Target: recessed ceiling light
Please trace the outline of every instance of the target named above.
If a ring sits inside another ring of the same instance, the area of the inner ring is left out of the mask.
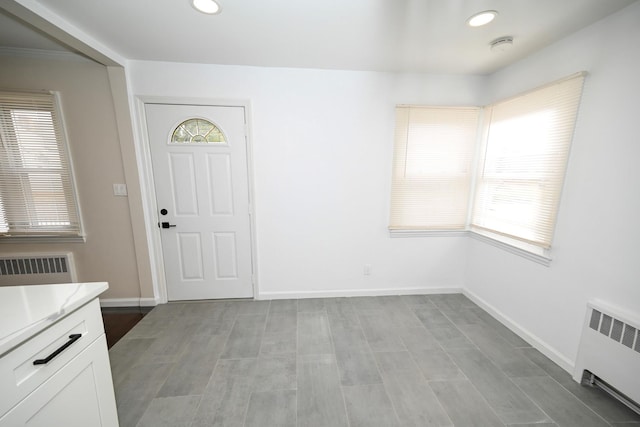
[[[497,11],[492,10],[488,10],[476,14],[472,16],[467,20],[467,24],[472,27],[477,27],[485,25],[489,23],[494,20],[498,13]]]
[[[213,0],[192,0],[192,4],[195,9],[203,13],[208,14],[215,14],[219,13],[221,9],[219,4]]]

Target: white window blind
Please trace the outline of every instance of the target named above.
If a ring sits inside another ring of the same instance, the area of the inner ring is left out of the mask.
[[[472,163],[479,113],[479,109],[474,107],[432,107],[400,106],[396,109],[396,118],[390,223],[390,230],[459,230],[465,228],[468,210]]]
[[[65,235],[80,236],[81,229],[63,128],[57,107],[55,94],[35,93],[18,93],[0,92],[0,232],[4,236],[53,236]]]
[[[580,73],[513,98],[493,104],[486,109],[488,125],[479,167],[472,220],[472,229],[485,230],[548,249],[551,245],[567,161],[583,85],[584,75]]]

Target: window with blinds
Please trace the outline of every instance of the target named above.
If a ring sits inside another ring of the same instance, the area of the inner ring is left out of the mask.
[[[45,93],[18,93],[0,92],[0,237],[33,236],[78,236],[82,234],[65,137],[55,94]]]
[[[396,108],[396,130],[394,148],[390,224],[391,234],[409,234],[413,231],[469,230],[514,248],[548,259],[548,251],[551,246],[568,157],[580,101],[585,73],[579,73],[520,95],[481,108],[400,106]],[[483,119],[482,127],[478,126],[481,111]],[[475,177],[475,188],[470,186]],[[470,176],[475,168],[476,177]]]
[[[465,230],[468,211],[472,164],[479,113],[479,108],[397,106],[396,111],[396,125],[393,168],[390,230]]]
[[[486,108],[487,126],[485,139],[479,164],[471,226],[472,230],[489,231],[545,249],[550,248],[554,231],[559,202],[585,74],[580,73],[529,92],[494,104]]]

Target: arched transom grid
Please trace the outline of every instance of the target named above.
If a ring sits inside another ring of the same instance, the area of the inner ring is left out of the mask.
[[[226,144],[226,140],[224,135],[218,127],[209,121],[201,118],[191,118],[178,125],[172,134],[170,142],[174,144]]]

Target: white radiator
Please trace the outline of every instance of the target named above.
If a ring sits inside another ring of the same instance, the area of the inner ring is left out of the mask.
[[[624,396],[617,397],[633,401],[629,402],[637,410],[640,398],[640,316],[636,313],[630,313],[598,300],[588,302],[587,310],[574,373],[574,380],[581,382],[586,371],[596,377],[599,385],[604,382],[603,389],[611,388],[615,390],[608,390],[615,395],[616,391]]]
[[[74,262],[72,253],[50,253],[44,254],[22,254],[0,255],[0,286],[26,285],[43,284],[70,283],[77,281]]]

